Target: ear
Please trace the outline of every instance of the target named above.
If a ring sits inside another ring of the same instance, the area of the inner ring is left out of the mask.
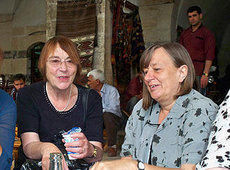
[[[203,14],[201,13],[199,15],[201,20],[203,18]]]
[[[96,79],[96,83],[99,84],[100,82],[100,80],[98,79]]]
[[[186,65],[182,65],[178,70],[179,79],[178,79],[180,83],[183,82],[186,77],[188,73],[188,66]]]

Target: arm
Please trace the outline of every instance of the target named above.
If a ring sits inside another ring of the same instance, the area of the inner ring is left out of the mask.
[[[56,152],[61,153],[61,152],[54,144],[47,142],[40,142],[40,140],[38,134],[33,132],[26,132],[21,135],[22,145],[23,143],[23,150],[26,156],[31,159],[41,159],[42,161],[42,166],[44,169],[48,169],[49,167],[49,159],[50,153]],[[66,170],[67,167],[67,166],[68,165],[64,164]]]
[[[215,38],[212,32],[208,30],[206,30],[205,35],[205,45],[204,49],[205,55],[206,56],[205,59],[205,67],[203,71],[203,73],[205,73],[209,74],[211,66],[212,66],[212,63],[215,57],[215,44],[216,46]],[[201,81],[201,88],[205,88],[207,86],[208,82],[208,77],[203,75],[202,74]]]
[[[209,74],[210,69],[212,65],[212,60],[206,60],[205,63],[205,67],[203,73],[205,73]],[[207,86],[208,82],[208,76],[204,75],[202,75],[201,80],[201,88],[205,88]]]
[[[212,125],[212,130],[210,134],[209,139],[208,146],[204,156],[197,166],[196,165],[197,170],[203,170],[204,168],[212,170],[218,170],[225,167],[230,167],[228,156],[225,154],[230,151],[229,138],[229,134],[228,132],[230,128],[230,123],[229,125],[230,119],[230,98],[228,97],[229,98],[225,97],[227,98],[222,102],[218,111],[217,116],[215,120]],[[229,91],[227,96],[229,96],[230,95],[230,91]]]
[[[16,115],[16,108],[15,104],[13,100],[8,94],[4,93],[3,94],[1,90],[0,95],[0,144],[1,148],[0,160],[0,164],[2,169],[10,169],[10,167],[12,163],[12,154],[14,141],[15,135]]]
[[[122,160],[108,161],[97,162],[90,170],[122,170],[126,169],[133,170],[137,170],[137,162],[136,160],[124,159],[120,159]],[[155,165],[144,164],[145,166],[145,170],[195,170],[195,165],[188,164],[186,165],[182,165],[182,167],[180,169],[176,168],[168,168],[153,166]]]
[[[192,99],[188,106],[188,113],[185,118],[183,131],[183,143],[182,141],[183,149],[181,163],[184,164],[196,164],[201,161],[202,158],[206,150],[207,146],[207,142],[211,129],[211,125],[216,115],[217,105],[212,102],[211,100],[207,99],[201,99],[196,100]],[[195,92],[194,95],[196,95]],[[193,133],[196,132],[198,133]]]

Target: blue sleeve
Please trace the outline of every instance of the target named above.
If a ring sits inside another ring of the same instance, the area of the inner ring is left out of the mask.
[[[15,135],[16,115],[16,107],[15,102],[14,102],[12,97],[9,96],[9,95],[2,91],[0,91],[0,144],[2,147],[2,153],[0,157],[0,161],[1,169],[7,170],[11,170],[10,169],[12,162],[12,154],[14,141]]]

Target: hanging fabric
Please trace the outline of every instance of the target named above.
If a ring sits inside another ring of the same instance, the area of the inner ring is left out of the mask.
[[[83,72],[87,72],[91,70],[93,61],[94,49],[97,43],[96,40],[97,23],[96,12],[96,2],[93,0],[73,0],[71,1],[67,0],[57,1],[57,16],[56,31],[56,35],[61,35],[69,37],[72,41],[76,43],[76,46],[79,52],[82,66]],[[82,85],[86,84],[87,79],[85,75],[81,75],[78,79],[78,83]]]
[[[116,0],[118,1],[113,2],[113,25],[112,48],[112,56],[111,54],[112,59],[113,77],[115,84],[113,85],[117,86],[123,86],[127,85],[130,80],[131,76],[130,74],[131,66],[135,67],[139,67],[139,60],[143,51],[145,50],[144,44],[141,22],[138,10],[139,8],[127,1],[124,2],[120,0]],[[123,8],[128,7],[133,12],[129,13],[124,13]]]

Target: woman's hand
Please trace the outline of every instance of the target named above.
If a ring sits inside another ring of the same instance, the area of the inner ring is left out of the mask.
[[[50,143],[43,143],[41,148],[42,160],[42,170],[49,170],[50,160],[49,161],[50,155],[50,153],[61,153],[61,152],[54,144]],[[64,156],[62,156],[62,165],[64,170],[68,170],[68,167],[65,161]]]
[[[95,163],[93,167],[89,170],[116,170],[133,169],[137,169],[137,161],[129,159],[119,159],[121,160],[108,161],[104,161]]]
[[[93,151],[94,149],[92,145],[88,140],[84,134],[80,132],[75,133],[71,134],[71,137],[74,139],[78,139],[78,140],[73,142],[65,143],[66,150],[70,152],[74,152],[77,154],[70,154],[70,156],[74,158],[79,159],[90,157],[93,155]]]

